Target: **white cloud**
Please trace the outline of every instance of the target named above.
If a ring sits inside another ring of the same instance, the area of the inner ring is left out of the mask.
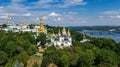
[[[67,3],[71,5],[86,5],[87,3],[83,1],[85,0],[66,0],[66,4]]]
[[[61,18],[57,18],[58,22],[59,21],[63,20]]]
[[[44,15],[42,19],[44,20],[46,20],[49,19],[45,16]]]
[[[99,19],[104,19],[106,17],[104,16],[99,16]]]
[[[7,18],[7,16],[0,16],[1,19]]]
[[[60,21],[63,19],[60,18],[56,18],[52,21],[57,21],[55,22]]]
[[[64,0],[63,3],[64,1],[64,5],[59,6],[62,7],[67,7],[77,5],[87,5],[86,1],[85,3],[84,0]]]
[[[62,21],[64,19],[60,18],[64,16],[60,14],[55,12],[53,12],[51,13],[47,16],[48,19],[56,22],[58,21]]]
[[[110,18],[116,19],[120,19],[120,15],[115,15],[117,16],[110,16]]]
[[[63,19],[59,17],[60,18],[56,18],[52,21],[61,21]]]
[[[78,12],[74,12],[70,11],[70,12],[67,13],[69,14],[78,14]]]
[[[6,15],[10,14],[12,16],[31,16],[31,13],[20,14],[14,13],[1,13],[0,15],[8,16]]]
[[[5,7],[1,6],[0,7],[0,12],[3,12],[3,8]]]
[[[26,0],[11,0],[12,3],[17,3],[25,1]]]
[[[31,16],[31,13],[26,13],[22,15],[20,16]]]
[[[41,19],[37,17],[36,20],[40,20]]]
[[[116,15],[120,14],[120,10],[110,10],[112,11],[107,11],[101,12],[101,14],[108,15]]]
[[[2,6],[0,6],[0,9],[5,8]]]
[[[56,17],[57,16],[61,16],[61,15],[54,12],[50,13],[48,16]]]
[[[103,15],[98,17],[101,19],[107,20],[105,19],[109,20],[113,20],[117,19],[120,20],[120,10],[108,10],[110,11],[106,11],[99,13]]]
[[[64,8],[77,5],[86,5],[87,3],[83,0],[38,0],[40,1],[29,3],[36,6],[31,7],[34,8],[48,8],[55,7],[60,8]],[[56,4],[49,4],[51,3],[58,3]],[[29,8],[30,8],[30,7],[29,6]]]
[[[74,5],[85,5],[85,3],[84,0],[62,0],[63,1],[63,4],[55,4],[55,5],[52,5],[47,3],[54,3],[55,1],[59,1],[59,0],[39,0],[39,2],[29,3],[28,4],[33,4],[32,8],[31,6],[26,6],[23,4],[19,2],[22,2],[26,0],[11,0],[12,1],[11,4],[4,6],[4,8],[2,9],[3,10],[2,13],[0,13],[1,16],[2,16],[1,18],[7,18],[4,16],[7,15],[7,13],[10,13],[12,17],[12,15],[14,20],[13,20],[15,23],[18,23],[24,20],[25,20],[31,23],[36,22],[36,23],[39,23],[39,18],[41,17],[42,18],[45,20],[45,23],[52,24],[52,25],[62,25],[63,24],[64,25],[64,24],[67,25],[68,23],[71,23],[72,26],[72,23],[75,24],[73,23],[75,21],[77,22],[79,20],[79,18],[77,20],[73,14],[78,14],[75,12],[70,11],[70,12],[69,11],[66,14],[64,14],[62,12],[61,13],[57,13],[57,12],[59,9],[58,10],[57,9],[55,9],[56,12],[54,12],[54,9],[53,10],[51,10],[51,8],[54,8],[55,7],[55,8],[58,8],[63,5],[66,7],[74,6]],[[50,8],[50,11],[49,10],[41,11],[40,10],[37,10],[37,9],[41,9],[41,8]],[[33,9],[36,9],[36,11],[30,10],[28,10],[33,8]],[[30,17],[23,17],[23,16],[30,16]],[[36,17],[40,17],[36,19]],[[60,22],[60,23],[56,23],[56,22]],[[50,22],[53,22],[53,23],[50,23]],[[73,19],[75,18],[76,20]],[[51,11],[53,11],[52,13]],[[65,18],[67,18],[66,20]],[[33,20],[34,19],[34,21]],[[5,21],[7,21],[5,20]],[[59,12],[60,12],[60,11]],[[38,19],[38,20],[37,20]],[[1,21],[1,20],[0,20]],[[55,22],[55,23],[54,23]],[[77,24],[77,23],[76,24]]]

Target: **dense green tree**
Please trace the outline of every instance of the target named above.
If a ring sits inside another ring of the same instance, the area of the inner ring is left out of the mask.
[[[61,48],[56,47],[52,46],[47,48],[44,52],[43,54],[42,67],[45,67],[52,63],[58,66],[59,67],[94,67],[115,67],[118,65],[116,64],[120,62],[120,43],[115,43],[112,39],[102,38],[98,38],[86,36],[90,39],[90,42],[88,42],[80,43],[80,39],[81,41],[83,37],[83,34],[80,33],[73,30],[70,30],[73,42],[73,46],[71,47],[65,47],[61,49]],[[15,33],[11,32],[7,33],[3,31],[0,31],[0,64],[1,64],[5,67],[14,67],[15,63],[16,65],[16,61],[17,59],[20,63],[24,63],[25,65],[28,63],[26,63],[30,56],[32,55],[38,51],[36,46],[35,43],[36,41],[33,35],[35,35],[35,33],[29,32],[25,32]],[[45,47],[44,46],[47,41],[46,40],[46,34],[41,33],[39,37],[38,35],[38,40],[41,41],[41,46]],[[61,31],[62,27],[56,27],[46,26],[48,30],[48,32],[54,33],[58,33],[59,28]]]
[[[35,24],[31,24],[29,25],[30,29],[33,29],[35,26]]]
[[[95,56],[93,52],[91,50],[87,49],[86,51],[85,49],[85,53],[84,51],[80,56],[78,63],[79,67],[92,67],[92,66],[94,63]]]
[[[29,55],[24,51],[22,51],[17,57],[16,59],[20,62],[24,64],[25,66],[27,63],[28,58],[29,60]]]
[[[27,50],[28,55],[33,55],[34,54],[38,51],[37,46],[33,45],[31,45]]]
[[[17,46],[15,42],[13,41],[8,41],[8,42],[5,47],[5,52],[7,53],[9,57],[11,57],[15,55],[17,50]]]
[[[95,45],[99,47],[99,48],[103,48],[111,50],[115,50],[116,48],[116,44],[112,39],[102,38],[92,38],[90,42]]]
[[[63,55],[63,52],[56,49],[54,46],[48,47],[48,49],[47,50],[45,50],[45,52],[44,52],[44,57],[43,57],[42,65],[41,65],[42,67],[46,67],[48,64],[53,63],[57,64],[59,66],[62,66],[61,63],[64,65],[64,63],[60,61],[60,58]],[[63,59],[61,59],[62,61]],[[60,63],[61,62],[61,63]]]
[[[61,56],[60,59],[60,64],[61,66],[59,67],[69,67],[69,57],[65,54]]]
[[[2,28],[6,28],[7,26],[8,25],[4,24],[3,23]]]
[[[38,37],[38,39],[41,43],[39,44],[43,47],[45,47],[46,41],[46,34],[44,33],[40,33]]]
[[[0,51],[0,65],[4,64],[5,63],[6,63],[8,58],[6,53],[2,51]]]
[[[79,59],[79,55],[81,54],[81,48],[79,46],[75,46],[75,47],[68,48],[64,48],[63,50],[67,55],[69,58],[69,66],[72,67],[76,67]]]
[[[13,59],[10,58],[7,63],[4,67],[14,67],[14,63]]]
[[[5,67],[10,67],[8,66],[13,67],[15,62],[17,59],[21,62],[26,64],[25,60],[26,61],[28,61],[24,59],[27,59],[27,56],[35,54],[38,50],[36,45],[35,44],[35,38],[33,36],[34,33],[28,32],[30,33],[26,32],[28,33],[15,33],[11,32],[7,33],[3,31],[0,31],[0,51],[5,51],[3,52],[7,54],[7,58],[9,58],[6,60],[10,59],[14,60],[12,62],[10,61],[6,62],[8,63],[3,65],[5,65]],[[25,58],[22,57],[26,56],[25,57]],[[2,56],[5,54],[2,55],[0,54]],[[6,57],[5,55],[4,57]],[[21,61],[22,60],[24,61]]]
[[[99,56],[100,64],[101,65],[102,64],[107,66],[105,67],[113,67],[117,66],[116,62],[117,64],[117,56],[115,52],[111,50],[102,49],[100,52]]]

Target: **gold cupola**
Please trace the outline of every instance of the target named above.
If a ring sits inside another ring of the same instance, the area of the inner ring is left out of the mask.
[[[67,35],[70,36],[70,30],[68,29]]]
[[[60,30],[59,28],[58,35],[59,37],[61,34]]]
[[[63,27],[62,32],[63,35],[66,35],[66,31],[65,27]]]
[[[40,19],[40,26],[37,30],[37,32],[42,33],[47,33],[47,29],[45,28],[43,23],[43,19]]]

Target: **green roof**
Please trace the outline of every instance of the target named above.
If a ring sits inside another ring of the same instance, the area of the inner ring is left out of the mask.
[[[13,25],[9,23],[5,24],[8,26],[12,26]]]

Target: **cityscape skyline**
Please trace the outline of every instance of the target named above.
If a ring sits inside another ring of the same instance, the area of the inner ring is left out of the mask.
[[[55,26],[93,26],[98,25],[96,26],[103,25],[111,25],[109,26],[116,25],[120,25],[120,10],[119,6],[120,0],[0,0],[0,24],[2,24],[7,23],[6,18],[7,18],[7,14],[11,14],[12,18],[12,21],[17,24],[21,22],[26,21],[29,23],[34,23],[39,24],[39,18],[43,18],[45,24]]]

